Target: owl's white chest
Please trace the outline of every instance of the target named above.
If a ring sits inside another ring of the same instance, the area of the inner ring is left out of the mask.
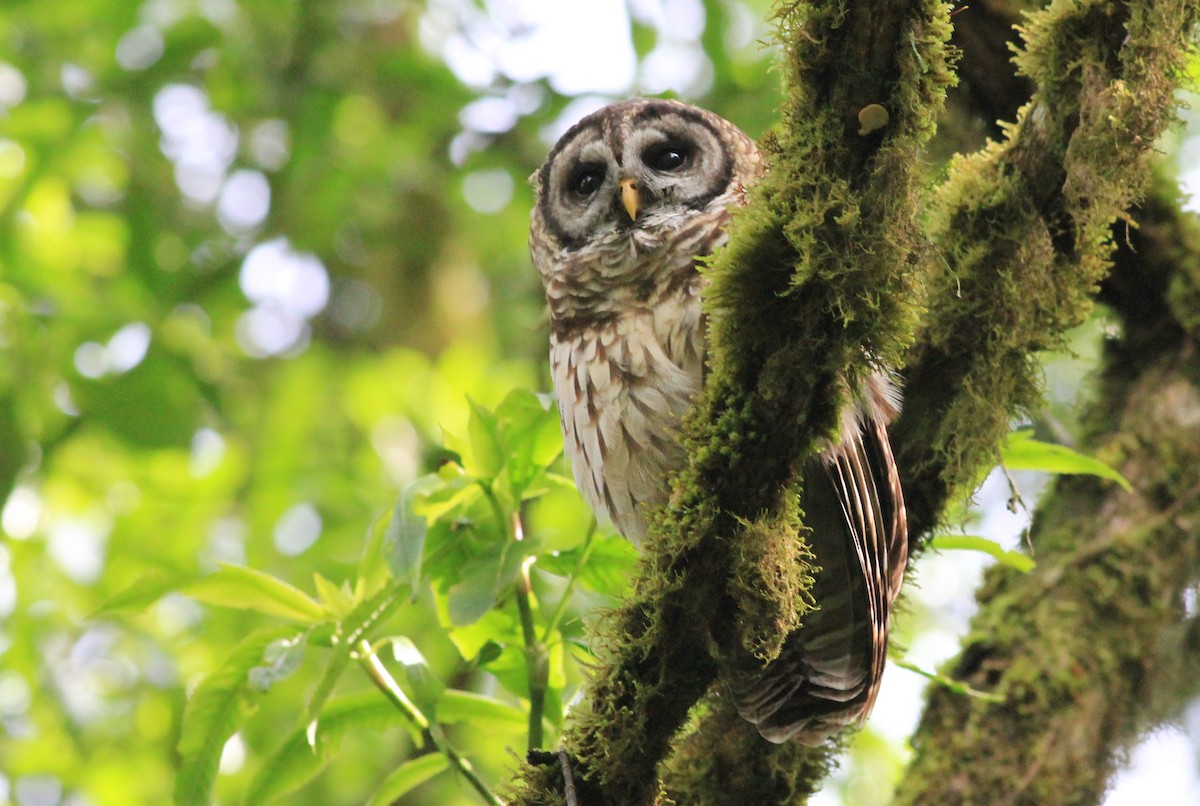
[[[643,304],[634,305],[591,326],[551,336],[551,365],[568,455],[572,464],[577,485],[598,514],[606,514],[623,534],[637,545],[645,536],[648,511],[663,502],[669,492],[669,475],[686,461],[679,439],[680,422],[700,391],[702,380],[703,329],[699,296],[702,282],[695,274],[660,290]]]

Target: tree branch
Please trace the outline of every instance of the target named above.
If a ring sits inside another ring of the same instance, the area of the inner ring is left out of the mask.
[[[972,490],[982,468],[996,464],[998,446],[1013,417],[1033,410],[1041,398],[1035,353],[1061,345],[1064,332],[1081,322],[1092,307],[1092,294],[1110,266],[1111,226],[1142,193],[1155,139],[1174,115],[1174,92],[1197,13],[1195,0],[1150,3],[1061,2],[1030,16],[1025,27],[1026,48],[1018,57],[1018,66],[1038,88],[1003,141],[955,163],[931,204],[929,230],[943,269],[933,281],[929,313],[905,373],[906,407],[892,433],[913,531],[931,530],[948,497]]]
[[[999,705],[934,690],[914,741],[916,756],[898,792],[897,804],[1099,803],[1121,753],[1149,724],[1173,714],[1195,693],[1196,627],[1185,619],[1184,593],[1200,573],[1200,385],[1200,363],[1193,348],[1196,331],[1182,328],[1177,313],[1195,318],[1200,306],[1172,309],[1169,290],[1189,286],[1193,294],[1200,274],[1200,223],[1178,213],[1175,192],[1161,188],[1145,205],[1107,288],[1126,329],[1123,339],[1108,346],[1103,390],[1088,412],[1090,434],[1084,448],[1112,462],[1137,488],[1132,494],[1093,478],[1061,478],[1039,508],[1032,533],[1039,566],[1029,575],[993,568],[979,596],[981,608],[954,668],[954,677],[1004,696]],[[1141,289],[1130,297],[1112,295],[1113,287]]]
[[[948,82],[945,9],[938,3],[785,3],[778,12],[787,94],[779,135],[767,143],[772,168],[731,225],[731,244],[712,260],[709,293],[711,374],[686,432],[691,464],[676,480],[671,506],[657,518],[633,596],[613,617],[586,708],[564,738],[578,765],[580,803],[648,804],[659,795],[657,769],[696,700],[725,674],[770,660],[789,631],[799,628],[813,565],[795,505],[802,463],[834,425],[847,384],[870,370],[868,358],[894,365],[907,353],[907,405],[893,433],[914,532],[931,530],[948,498],[969,492],[982,469],[993,464],[1012,417],[1034,407],[1041,397],[1034,357],[1082,320],[1109,265],[1112,225],[1140,194],[1153,141],[1173,113],[1172,92],[1198,11],[1194,2],[1058,2],[1029,18],[1019,65],[1036,90],[1003,141],[955,164],[930,206],[928,234],[938,254],[935,271],[915,223],[917,162]],[[1146,619],[1134,612],[1124,635],[1167,611],[1182,577],[1146,578],[1123,551],[1123,534],[1101,532],[1103,550],[1081,563],[1080,597],[1055,604],[1067,566],[1053,563],[1014,583],[997,571],[983,595],[1020,628],[984,620],[961,666],[975,689],[995,685],[1018,709],[935,692],[905,798],[915,803],[972,800],[1008,790],[996,780],[969,777],[999,745],[1013,744],[1014,764],[1003,766],[1033,802],[1065,802],[1093,791],[1063,777],[1045,778],[1054,745],[1074,742],[1056,716],[1083,702],[1104,718],[1131,659],[1147,649],[1089,659],[1070,607],[1094,617],[1121,602],[1117,580],[1152,593]],[[669,792],[687,802],[789,802],[812,791],[828,766],[835,742],[815,750],[768,745],[737,721],[728,703],[715,693],[667,767]],[[522,803],[561,803],[562,770],[549,765],[525,768],[514,799]],[[881,131],[859,134],[858,111],[876,103],[892,118]],[[987,730],[1029,718],[1051,726],[1018,747],[1019,734]],[[1108,744],[1073,760],[1110,765],[1112,739],[1125,731],[1092,725]],[[930,288],[929,312],[910,352],[922,281]],[[1042,528],[1050,545],[1078,533],[1078,521]],[[1050,640],[1044,657],[1020,651],[1029,634]],[[1173,364],[1157,380],[1171,383],[1183,369]],[[1107,687],[1080,687],[1095,671]],[[1031,671],[1053,676],[1044,693]],[[1099,495],[1076,480],[1078,495]]]
[[[1042,504],[1033,530],[1039,568],[1029,576],[993,569],[979,595],[981,609],[953,673],[974,687],[992,689],[1006,700],[999,706],[934,689],[914,743],[917,753],[896,801],[903,803],[1098,803],[1121,752],[1150,724],[1174,713],[1194,690],[1195,628],[1183,619],[1182,593],[1197,578],[1200,438],[1192,413],[1200,402],[1193,345],[1200,317],[1200,232],[1194,219],[1181,218],[1174,192],[1160,187],[1135,217],[1139,226],[1120,222],[1145,185],[1145,159],[1173,108],[1172,92],[1198,13],[1196,3],[1057,3],[1032,18],[1022,68],[1037,80],[1037,93],[1004,143],[959,164],[940,196],[938,242],[948,260],[938,302],[909,371],[908,412],[898,431],[907,492],[918,525],[929,529],[947,496],[967,485],[988,447],[986,422],[997,432],[1037,398],[1037,379],[1029,357],[1083,317],[1116,243],[1116,269],[1103,283],[1102,297],[1123,319],[1122,341],[1109,345],[1103,394],[1090,410],[1086,449],[1115,463],[1138,487],[1134,496],[1089,479],[1063,479]]]

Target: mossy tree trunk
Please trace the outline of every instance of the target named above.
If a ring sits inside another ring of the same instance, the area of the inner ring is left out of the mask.
[[[978,595],[980,607],[951,675],[1004,698],[996,704],[934,690],[913,742],[916,754],[895,801],[900,804],[1098,804],[1121,755],[1150,725],[1173,716],[1200,691],[1200,629],[1184,598],[1200,576],[1200,366],[1192,333],[1182,323],[1198,313],[1195,280],[1200,277],[1200,225],[1179,215],[1173,193],[1161,187],[1141,208],[1103,295],[1121,318],[1122,336],[1107,345],[1101,394],[1088,408],[1084,450],[1108,460],[1134,484],[1133,493],[1089,477],[1062,477],[1038,507],[1031,538],[1039,566],[1029,575],[992,569]],[[1172,303],[1185,300],[1188,308],[1178,311]]]
[[[1033,96],[1000,142],[957,162],[928,199],[921,194],[922,158],[951,79],[948,8],[938,2],[784,3],[777,9],[787,93],[778,134],[767,145],[773,163],[710,269],[711,372],[704,397],[687,426],[691,465],[676,479],[673,503],[657,520],[632,599],[610,618],[587,706],[565,735],[566,763],[530,764],[510,794],[517,803],[564,803],[569,776],[574,803],[800,803],[818,786],[839,746],[769,745],[733,714],[718,682],[727,671],[768,660],[803,619],[812,566],[794,502],[805,460],[834,425],[848,378],[860,377],[874,360],[905,368],[907,408],[893,433],[915,534],[933,529],[947,500],[962,496],[994,458],[1012,419],[1040,401],[1035,357],[1085,317],[1111,264],[1113,223],[1143,194],[1153,142],[1174,113],[1172,95],[1199,12],[1196,1],[1054,2],[1028,19],[1019,77],[974,90],[1000,106],[1029,86]],[[1129,312],[1164,311],[1174,324],[1155,322],[1155,362],[1123,362],[1115,350],[1104,398],[1097,403],[1091,440],[1138,483],[1135,496],[1080,481],[1060,485],[1039,517],[1037,573],[1024,577],[994,572],[980,597],[984,605],[959,667],[977,685],[1007,698],[997,706],[934,692],[901,800],[916,803],[1030,802],[1096,802],[1115,755],[1150,713],[1144,682],[1160,672],[1167,638],[1186,642],[1180,596],[1197,568],[1186,537],[1200,486],[1200,405],[1183,310],[1199,300],[1189,232],[1168,203],[1155,205],[1109,287],[1118,299],[1134,288]],[[858,114],[878,104],[889,113],[886,124],[876,129]],[[981,15],[1000,19],[1013,4],[985,3]],[[1057,759],[1046,749],[1057,744],[1077,749]],[[978,48],[995,62],[995,35]]]
[[[1115,465],[1134,485],[1133,493],[1091,478],[1061,478],[1040,503],[1030,540],[1039,566],[1029,576],[993,568],[978,594],[980,609],[950,674],[1004,698],[996,705],[934,689],[913,742],[917,754],[897,790],[896,803],[1098,804],[1123,753],[1150,727],[1173,716],[1200,691],[1200,626],[1184,602],[1200,577],[1200,368],[1194,338],[1200,330],[1200,221],[1181,213],[1173,179],[1158,176],[1143,198],[1124,196],[1135,204],[1110,228],[1115,260],[1098,266],[1099,297],[1120,321],[1120,336],[1106,342],[1099,391],[1085,409],[1082,449]],[[973,110],[1013,110],[1025,99],[1021,75],[971,70],[992,63],[1014,18],[1013,3],[985,2],[963,43],[969,88],[961,99],[968,115]],[[1170,111],[1171,43],[1162,39],[1157,51],[1165,57],[1136,85],[1114,86],[1148,103],[1143,121]],[[1041,185],[1068,183],[1066,167],[1049,182],[1031,177],[1030,197],[1055,193]],[[1125,194],[1145,187],[1141,166],[1128,165]],[[1131,23],[1146,24],[1143,11],[1109,5]],[[1082,102],[1093,104],[1098,81],[1080,81]],[[1117,51],[1119,63],[1145,66],[1155,60]],[[1119,141],[1092,154],[1090,161],[1101,165],[1120,145]],[[1146,29],[1147,40],[1188,30],[1167,27]],[[1110,24],[1095,16],[1090,23],[1098,40]],[[1071,251],[1056,245],[1056,266],[1071,258]],[[1068,29],[1088,18],[1083,14],[1059,23]],[[1179,8],[1190,26],[1196,9]],[[1032,27],[1022,33],[1032,37],[1046,33]],[[1109,185],[1121,192],[1121,181],[1114,176]]]

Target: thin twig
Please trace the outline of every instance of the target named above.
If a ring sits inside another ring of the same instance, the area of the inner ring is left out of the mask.
[[[593,517],[583,541],[579,557],[567,580],[559,601],[551,618],[543,631],[542,638],[543,644],[549,643],[551,635],[557,629],[569,601],[572,590],[595,544],[594,537],[598,528],[597,520]]]
[[[564,779],[564,789],[567,806],[578,806],[579,802],[573,774],[571,758],[565,749],[559,749],[558,754]]]
[[[505,806],[502,802],[477,775],[469,761],[462,757],[447,741],[436,724],[431,723],[425,715],[407,696],[397,682],[378,657],[368,640],[364,639],[359,642],[359,661],[371,680],[410,722],[421,730],[423,749],[433,748],[445,756],[450,763],[471,785],[489,806]]]
[[[515,598],[519,613],[525,647],[527,675],[530,701],[527,750],[540,748],[544,739],[542,724],[548,677],[548,661],[545,646],[538,638],[533,614],[531,582],[529,574],[531,558],[521,563],[520,572],[515,590]],[[512,533],[517,542],[523,540],[523,527],[519,513],[513,513]]]
[[[1018,513],[1018,508],[1029,514],[1030,518],[1023,531],[1022,540],[1030,556],[1034,556],[1034,548],[1031,537],[1032,531],[1032,513],[1024,500],[1014,479],[1007,467],[1001,462],[1000,467],[1004,475],[1010,490],[1010,497],[1007,504],[1008,510],[1014,514]]]

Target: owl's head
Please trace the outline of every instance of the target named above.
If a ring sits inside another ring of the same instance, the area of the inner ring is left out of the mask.
[[[563,135],[533,178],[538,189],[533,227],[560,249],[572,252],[593,245],[656,230],[677,228],[688,216],[716,205],[723,207],[757,170],[758,156],[753,141],[732,124],[711,112],[670,100],[638,99],[609,105],[585,117]]]

